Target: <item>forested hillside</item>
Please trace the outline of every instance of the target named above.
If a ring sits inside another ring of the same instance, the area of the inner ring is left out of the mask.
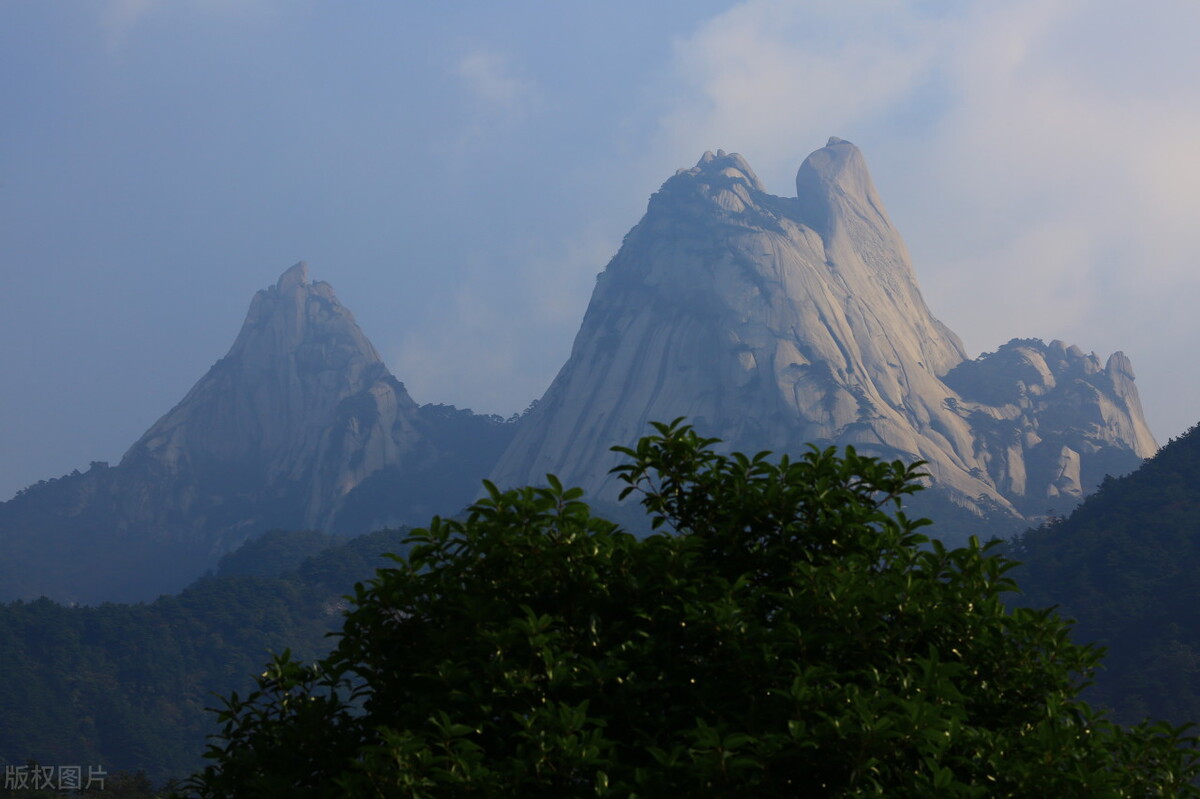
[[[1133,722],[1149,716],[1179,723],[1200,720],[1200,429],[1199,425],[1168,444],[1137,471],[1121,479],[1109,479],[1071,515],[1026,533],[1015,542],[1011,554],[1025,564],[1014,575],[1025,594],[1018,600],[1031,606],[1059,605],[1061,615],[1078,620],[1073,638],[1103,644],[1109,651],[1089,697],[1095,703],[1112,708],[1121,721]]]
[[[332,538],[318,533],[268,533],[224,558],[216,575],[200,580],[181,593],[146,604],[67,607],[46,599],[0,605],[0,755],[0,766],[24,764],[28,758],[43,764],[95,764],[111,772],[144,770],[156,784],[198,768],[206,737],[214,729],[214,715],[203,710],[216,703],[216,696],[247,689],[271,653],[290,649],[307,660],[329,650],[327,633],[341,625],[342,596],[386,561],[379,554],[399,548],[404,531],[381,531],[335,546]]]
[[[194,771],[215,718],[205,711],[219,696],[249,689],[271,653],[289,649],[308,662],[329,650],[328,632],[340,626],[345,594],[385,562],[380,553],[400,549],[404,531],[391,529],[343,543],[317,532],[270,532],[224,557],[215,575],[200,580],[181,593],[146,604],[68,607],[46,600],[0,605],[0,694],[0,766],[25,762],[101,764],[111,772],[144,770],[156,783]],[[1011,545],[1011,553],[1025,564],[1013,574],[1024,592],[1018,602],[1037,607],[1057,604],[1064,615],[1078,619],[1075,640],[1101,642],[1110,650],[1088,699],[1113,709],[1119,720],[1133,723],[1147,716],[1181,722],[1200,719],[1200,536],[1200,428],[1193,428],[1130,476],[1109,480],[1071,516],[1026,533]]]

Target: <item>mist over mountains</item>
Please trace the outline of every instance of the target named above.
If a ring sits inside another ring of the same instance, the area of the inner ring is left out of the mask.
[[[179,589],[243,542],[271,528],[314,529],[350,535],[389,525],[423,523],[434,513],[455,513],[471,500],[485,475],[504,486],[540,482],[551,471],[603,502],[614,498],[611,446],[636,441],[650,421],[687,416],[702,434],[721,437],[728,449],[794,451],[809,443],[848,445],[881,457],[926,460],[933,488],[924,500],[946,524],[934,532],[948,538],[1015,531],[1051,512],[1065,512],[1106,475],[1130,471],[1157,448],[1141,412],[1130,361],[1120,352],[1103,361],[1063,343],[1018,338],[973,361],[924,304],[903,240],[890,222],[861,152],[835,137],[800,166],[795,199],[768,195],[744,158],[718,151],[666,181],[599,279],[570,357],[544,396],[518,422],[413,401],[326,283],[309,281],[305,264],[297,264],[255,297],[237,341],[184,398],[137,441],[117,466],[95,464],[88,472],[38,484],[0,506],[0,599],[38,597],[81,602],[132,601]]]

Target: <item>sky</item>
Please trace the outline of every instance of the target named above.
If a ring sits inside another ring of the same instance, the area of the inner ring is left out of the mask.
[[[1015,337],[1063,340],[1104,357],[1118,348],[1131,357],[1149,424],[1162,444],[1200,420],[1200,269],[1200,47],[1200,5],[1190,0],[958,0],[654,1],[387,3],[300,0],[5,0],[0,15],[0,497],[99,460],[114,462],[232,345],[253,294],[301,259],[314,279],[329,282],[415,401],[447,403],[508,417],[541,395],[568,356],[595,281],[662,181],[716,148],[743,154],[772,193],[793,197],[795,170],[833,134],[860,146],[893,221],[908,244],[927,303],[975,356]]]

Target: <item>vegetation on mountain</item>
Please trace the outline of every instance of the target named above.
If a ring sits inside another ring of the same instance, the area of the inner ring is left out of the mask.
[[[1088,695],[1090,701],[1112,709],[1115,717],[1130,724],[1148,716],[1180,722],[1200,720],[1200,511],[1200,425],[1172,441],[1138,470],[1120,479],[1109,479],[1068,517],[1055,520],[1018,538],[1010,552],[1020,562],[1021,602],[1033,606],[1057,605],[1061,615],[1076,619],[1074,640],[1095,642],[1107,648],[1105,663]]]
[[[214,696],[248,689],[272,653],[290,649],[317,658],[331,647],[326,634],[340,626],[345,594],[386,562],[380,553],[402,547],[403,532],[391,529],[338,544],[318,533],[268,533],[222,559],[218,576],[200,580],[181,593],[146,604],[67,607],[46,599],[0,605],[0,754],[0,767],[22,767],[29,760],[52,765],[91,764],[113,773],[143,771],[156,785],[199,769],[206,736],[218,729],[207,708],[216,702]]]
[[[248,541],[237,549],[221,557],[218,563],[216,573],[218,577],[244,576],[270,578],[280,576],[300,568],[305,560],[335,546],[338,540],[333,536],[319,531],[294,531],[272,530]]]
[[[1096,650],[1070,642],[1066,624],[1049,611],[1005,608],[1011,562],[976,541],[955,550],[927,540],[898,506],[918,488],[918,467],[814,447],[796,460],[720,454],[678,421],[623,452],[631,461],[617,468],[627,494],[638,494],[658,533],[640,540],[601,518],[551,476],[548,487],[500,491],[492,485],[463,521],[437,519],[408,539],[412,549],[368,584],[358,586],[336,648],[308,666],[286,651],[261,675],[253,692],[229,694],[219,715],[223,727],[207,753],[212,762],[187,787],[196,796],[787,796],[1189,796],[1199,769],[1192,737],[1164,725],[1122,729],[1092,711],[1077,695],[1099,659]]]

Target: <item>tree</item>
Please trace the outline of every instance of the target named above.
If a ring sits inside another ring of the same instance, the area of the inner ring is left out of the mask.
[[[812,447],[797,460],[717,452],[679,419],[624,452],[631,461],[617,469],[626,494],[639,495],[657,533],[641,540],[592,515],[580,492],[548,476],[549,486],[501,492],[492,484],[464,521],[438,519],[412,535],[410,552],[357,591],[335,651],[311,666],[278,656],[249,697],[231,696],[220,713],[224,729],[209,747],[212,764],[188,783],[199,796],[641,796],[1131,797],[1196,795],[1197,756],[1186,730],[1163,725],[1121,729],[1076,699],[1100,653],[1069,642],[1066,624],[1048,611],[1005,610],[1000,594],[1015,587],[1005,573],[1014,565],[976,541],[952,551],[916,532],[924,522],[906,518],[900,500],[919,489],[919,467]]]

